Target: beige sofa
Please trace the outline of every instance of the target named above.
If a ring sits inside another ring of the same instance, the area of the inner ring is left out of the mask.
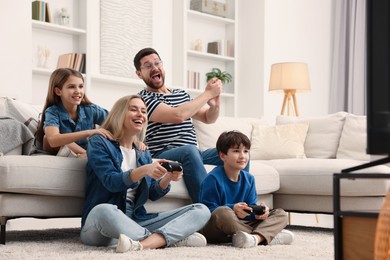
[[[257,118],[241,118],[221,117],[215,124],[209,125],[194,121],[198,137],[200,150],[214,146],[217,138],[222,131],[236,129],[250,136],[252,141],[250,171],[255,177],[259,200],[264,201],[271,207],[280,207],[292,212],[314,212],[333,213],[332,203],[333,193],[332,181],[333,175],[343,169],[362,164],[372,159],[365,152],[365,117],[341,112],[320,117],[306,118],[276,117],[276,122],[270,124]],[[31,139],[11,150],[3,151],[0,157],[0,207],[1,243],[5,243],[5,227],[8,219],[23,217],[49,218],[56,217],[79,217],[82,211],[85,181],[84,174],[86,159],[60,157],[44,155],[21,155],[29,150],[24,146],[29,146]],[[390,182],[386,180],[358,180],[342,183],[342,209],[379,209],[387,192]],[[189,197],[183,182],[173,183],[170,193],[157,202],[147,202],[148,211],[162,211],[190,203]],[[17,101],[8,99],[1,99],[0,106],[7,116],[11,116],[21,122],[35,122],[29,119],[38,117],[39,110]],[[390,168],[383,164],[362,172],[379,173],[390,173]],[[37,125],[26,123],[31,130]],[[0,135],[0,144],[5,137]],[[214,166],[206,165],[210,171]]]

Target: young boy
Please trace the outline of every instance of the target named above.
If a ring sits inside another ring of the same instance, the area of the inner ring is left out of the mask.
[[[291,244],[294,239],[294,233],[283,229],[287,224],[288,220],[286,212],[282,209],[276,209],[270,210],[266,204],[262,202],[259,204],[264,207],[264,213],[260,212],[255,214],[249,205],[255,205],[257,202],[257,195],[254,177],[249,173],[243,170],[247,164],[249,159],[249,152],[251,144],[247,136],[237,131],[229,131],[221,134],[217,141],[216,148],[220,157],[224,163],[224,166],[219,166],[212,170],[204,180],[201,185],[200,198],[199,202],[205,204],[210,210],[212,214],[210,220],[201,231],[210,243],[227,243],[232,242],[233,246],[241,248],[247,248],[262,245]]]

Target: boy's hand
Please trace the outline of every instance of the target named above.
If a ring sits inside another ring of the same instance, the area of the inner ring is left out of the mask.
[[[252,214],[247,212],[251,212],[252,209],[247,205],[248,204],[244,202],[240,202],[235,204],[234,203],[233,210],[238,218],[244,218]]]
[[[259,220],[263,220],[267,218],[268,218],[270,212],[269,211],[269,207],[263,202],[261,202],[260,205],[263,205],[265,207],[264,214],[260,215],[255,215],[255,218]]]

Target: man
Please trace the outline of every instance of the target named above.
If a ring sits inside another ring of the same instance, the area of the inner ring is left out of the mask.
[[[182,163],[184,173],[183,177],[190,196],[193,202],[198,202],[198,197],[201,183],[207,174],[203,164],[223,165],[218,155],[215,148],[204,151],[199,151],[194,127],[192,123],[192,118],[208,124],[216,121],[219,115],[220,105],[220,96],[223,87],[221,81],[215,78],[211,79],[207,84],[203,93],[193,99],[184,90],[180,89],[167,88],[165,85],[165,72],[162,61],[158,53],[153,48],[146,48],[139,51],[134,58],[134,64],[138,77],[144,81],[146,85],[145,89],[139,92],[147,104],[148,127],[146,132],[145,141],[151,151],[153,158],[162,158]]]

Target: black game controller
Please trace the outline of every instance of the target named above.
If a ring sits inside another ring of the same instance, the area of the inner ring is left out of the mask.
[[[265,207],[262,205],[250,205],[248,206],[252,208],[252,212],[248,210],[246,210],[246,212],[251,213],[253,213],[255,215],[263,215],[265,212]]]
[[[168,161],[170,162],[165,162],[161,163],[161,167],[162,166],[169,172],[178,171],[182,171],[183,169],[181,163],[172,161]]]

